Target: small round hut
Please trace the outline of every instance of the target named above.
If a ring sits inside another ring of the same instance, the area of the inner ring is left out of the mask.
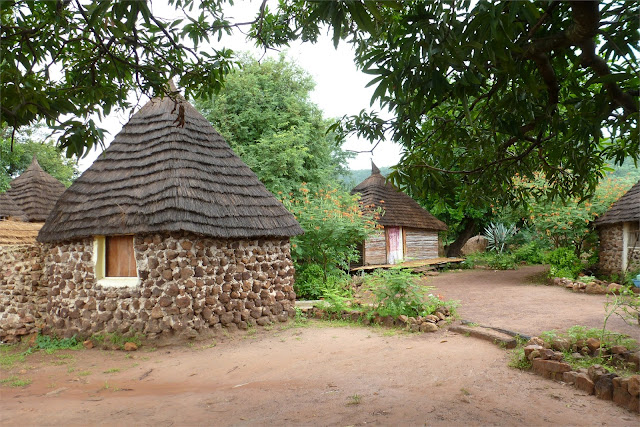
[[[447,230],[446,224],[436,218],[414,200],[387,181],[376,165],[372,161],[372,174],[350,191],[352,194],[359,193],[361,206],[371,209],[379,208],[383,210],[383,216],[377,222],[384,227],[383,231],[370,237],[362,244],[360,263],[352,267],[374,265],[395,264],[402,261],[438,258],[439,238],[438,232]]]
[[[244,328],[285,320],[294,313],[293,267],[290,255],[289,238],[303,231],[293,216],[265,187],[200,113],[181,96],[176,99],[154,98],[135,114],[100,157],[61,196],[37,239],[45,244],[44,257],[50,300],[48,309],[50,327],[67,335],[88,335],[101,332],[142,333],[149,337],[174,335],[195,336],[212,328]]]

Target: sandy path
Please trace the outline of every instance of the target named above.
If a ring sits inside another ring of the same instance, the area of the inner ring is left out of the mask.
[[[175,425],[406,425],[538,425],[544,424],[637,426],[640,418],[611,404],[557,383],[507,367],[508,354],[492,344],[443,331],[433,334],[403,334],[361,327],[327,327],[317,323],[314,327],[259,332],[255,335],[238,334],[212,348],[201,342],[192,346],[162,348],[152,352],[139,351],[131,354],[94,350],[30,356],[11,372],[0,371],[4,377],[26,367],[27,373],[20,376],[32,378],[34,383],[23,389],[0,388],[0,425],[84,425],[91,424],[168,426]],[[59,354],[69,354],[73,358],[61,360]],[[104,373],[117,368],[120,372]]]
[[[530,335],[535,335],[547,330],[565,330],[574,325],[582,325],[594,328],[602,328],[606,296],[575,293],[561,287],[536,284],[532,278],[545,270],[543,266],[530,266],[511,271],[471,270],[442,274],[428,279],[426,284],[437,287],[435,291],[448,299],[461,300],[461,306],[458,311],[462,318],[484,325],[498,327]],[[637,324],[629,325],[617,317],[611,317],[607,325],[607,329],[626,334],[640,340],[640,329]]]

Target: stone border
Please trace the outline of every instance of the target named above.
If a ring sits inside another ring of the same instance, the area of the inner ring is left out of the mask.
[[[549,379],[561,381],[600,399],[612,401],[619,406],[633,412],[640,413],[640,375],[633,375],[629,377],[621,377],[617,374],[609,372],[599,365],[593,365],[588,368],[581,368],[576,371],[572,370],[570,365],[564,361],[564,353],[545,347],[544,341],[537,337],[533,337],[524,348],[525,357],[532,363],[532,372]],[[615,346],[611,349],[613,354],[630,363],[635,365],[636,371],[640,371],[640,352],[632,352],[621,346]],[[591,338],[584,343],[593,353],[600,350],[600,343],[597,339]]]

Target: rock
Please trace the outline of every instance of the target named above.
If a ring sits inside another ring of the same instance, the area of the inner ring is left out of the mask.
[[[571,371],[571,368],[569,364],[563,362],[552,360],[534,359],[532,362],[532,367],[534,372],[547,378],[556,379],[562,379],[562,373]]]
[[[595,395],[599,398],[605,400],[613,400],[613,378],[617,377],[617,374],[610,373],[601,376],[595,383]]]
[[[424,317],[424,320],[428,321],[426,322],[436,323],[440,320],[439,319],[437,316],[433,315],[428,315]]]
[[[611,283],[607,286],[606,291],[606,293],[611,294],[619,294],[620,292],[623,288],[624,287],[620,285],[615,283]]]
[[[540,355],[539,349],[540,350],[544,349],[543,348],[542,346],[534,344],[530,345],[525,346],[523,350],[524,350],[525,357],[530,360],[533,358],[529,358],[530,355],[533,351],[538,350],[538,355]]]
[[[562,380],[566,383],[570,384],[574,384],[578,373],[574,371],[567,371],[569,372],[564,372],[563,375]]]
[[[627,352],[627,348],[624,346],[618,345],[614,345],[616,346],[612,346],[610,349],[611,354],[623,354]]]
[[[136,351],[138,348],[136,344],[132,342],[126,342],[124,345],[124,350],[127,351]]]
[[[423,332],[434,332],[438,330],[438,326],[433,323],[427,322],[423,322],[420,326],[420,331]]]
[[[83,347],[86,349],[92,349],[94,346],[93,342],[91,340],[87,340],[83,342]]]
[[[599,347],[600,349],[601,344],[599,340],[595,338],[588,338],[585,343],[586,345],[592,353],[596,351]]]
[[[585,292],[588,294],[606,294],[607,290],[602,286],[595,283],[590,283],[586,285]]]
[[[627,391],[623,389],[618,387],[614,387],[613,394],[612,398],[613,402],[622,407],[627,408],[631,402],[632,398],[631,394]]]
[[[542,359],[545,360],[553,359],[554,361],[556,358],[555,352],[553,350],[549,349],[540,349],[539,351],[541,360]]]
[[[638,398],[640,394],[640,375],[634,375],[628,378],[627,388],[628,392],[635,398]]]
[[[526,344],[527,346],[532,345],[537,345],[544,348],[545,347],[545,343],[541,338],[537,337],[532,337]]]
[[[596,382],[602,376],[608,373],[601,365],[596,364],[591,366],[588,369],[588,374],[592,381]]]
[[[586,373],[578,373],[575,377],[575,384],[574,382],[576,388],[585,392],[589,394],[594,394],[594,384],[593,382]]]
[[[530,354],[529,352],[529,356],[527,356],[528,360],[531,361],[533,360],[541,357],[540,351],[536,349],[537,350],[533,350]]]
[[[398,324],[401,325],[406,325],[409,321],[409,320],[408,316],[404,315],[399,315],[397,319]],[[358,316],[359,318],[359,313],[356,313]]]
[[[469,239],[464,245],[461,249],[461,253],[466,256],[467,255],[479,252],[485,252],[487,247],[488,242],[487,238],[481,235],[477,235]]]
[[[571,344],[568,339],[559,337],[558,337],[554,339],[553,340],[551,344],[551,348],[557,351],[566,351],[570,350],[571,346]]]

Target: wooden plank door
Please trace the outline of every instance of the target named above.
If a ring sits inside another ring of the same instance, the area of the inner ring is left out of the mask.
[[[106,268],[105,277],[137,277],[137,271],[134,253],[133,240],[133,236],[106,236],[105,264]]]
[[[384,227],[387,232],[388,249],[387,256],[387,264],[394,264],[403,261],[403,244],[402,227],[389,226],[391,227]]]

